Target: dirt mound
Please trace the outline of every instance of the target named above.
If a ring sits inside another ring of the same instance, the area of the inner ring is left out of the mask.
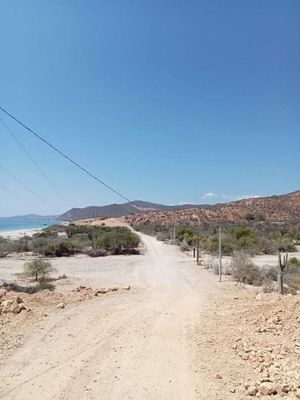
[[[283,395],[289,393],[295,395],[300,388],[300,300],[299,296],[279,296],[275,294],[260,296],[257,301],[258,304],[253,306],[242,320],[242,335],[233,340],[232,347],[235,351],[237,356],[249,363],[254,370],[256,375],[256,379],[245,386],[247,393],[251,396],[258,393],[262,396],[265,395]]]
[[[195,358],[194,368],[205,376],[207,383],[214,376],[214,381],[209,388],[209,395],[219,398],[218,394],[222,393],[222,399],[244,399],[254,397],[272,396],[273,399],[284,397],[290,399],[298,399],[300,388],[300,296],[280,296],[275,293],[268,294],[262,293],[255,297],[242,289],[237,289],[235,293],[229,291],[221,304],[216,301],[216,308],[210,310],[202,315],[201,322],[193,337],[197,345],[196,353],[200,356]],[[206,360],[210,360],[208,365]]]

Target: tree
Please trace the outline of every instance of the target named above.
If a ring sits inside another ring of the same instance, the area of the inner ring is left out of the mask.
[[[35,281],[42,280],[43,280],[50,275],[50,273],[55,271],[55,269],[52,265],[51,262],[41,259],[37,259],[30,262],[25,263],[24,267],[24,271],[26,275],[30,276],[35,278]]]

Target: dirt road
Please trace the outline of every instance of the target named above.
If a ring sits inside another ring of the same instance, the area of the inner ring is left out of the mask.
[[[124,284],[130,284],[133,288],[128,292],[108,295],[73,306],[69,306],[39,321],[21,347],[0,366],[0,398],[17,400],[84,399],[118,400],[123,399],[188,399],[207,398],[206,393],[208,383],[199,381],[193,366],[195,355],[191,340],[191,336],[198,325],[200,312],[206,307],[219,289],[215,276],[208,274],[195,265],[191,258],[179,252],[177,248],[162,243],[151,237],[141,235],[147,249],[145,255],[126,257],[126,274],[121,274]],[[111,279],[114,283],[119,269],[112,268]],[[106,267],[105,284],[109,279],[109,272]]]

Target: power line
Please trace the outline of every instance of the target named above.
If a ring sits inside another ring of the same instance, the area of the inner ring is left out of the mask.
[[[120,197],[129,202],[135,207],[139,209],[132,201],[118,191],[113,188],[107,184],[85,168],[75,161],[70,157],[53,145],[48,141],[42,137],[37,133],[26,125],[16,117],[8,112],[4,108],[0,106],[0,110],[19,124],[37,138],[41,141],[43,142],[51,148],[56,152],[73,164],[78,168],[102,185],[109,189],[111,191],[116,194]]]
[[[29,187],[25,184],[16,176],[11,172],[4,166],[0,163],[0,168],[1,168],[10,176],[16,181],[24,188],[43,203],[47,204],[49,207],[53,209],[57,212],[59,212],[57,209],[50,204],[44,199],[39,195],[36,193]]]
[[[0,120],[3,125],[7,131],[10,135],[23,151],[31,161],[40,173],[52,188],[59,196],[65,203],[66,201],[62,195],[59,191],[51,181],[45,173],[37,163],[32,157],[13,132],[12,131],[6,124],[2,118],[0,116]]]
[[[17,195],[17,194],[1,184],[0,183],[0,188],[5,191],[9,193],[9,194],[18,199],[20,199],[28,204],[32,207],[34,208],[37,207],[26,199],[21,197],[22,196]]]

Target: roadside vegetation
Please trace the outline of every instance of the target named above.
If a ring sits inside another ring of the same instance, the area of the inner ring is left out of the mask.
[[[249,215],[248,221],[242,224],[226,223],[222,224],[222,255],[231,257],[231,261],[229,266],[224,267],[223,271],[224,275],[230,275],[232,279],[242,285],[248,284],[258,286],[262,286],[264,291],[271,291],[277,289],[278,270],[277,266],[266,265],[262,267],[256,265],[251,258],[256,255],[277,255],[281,253],[288,253],[295,252],[300,244],[300,223],[271,223],[263,221],[259,216],[253,217]],[[198,238],[198,227],[192,226],[184,226],[168,227],[146,223],[134,227],[134,229],[157,237],[158,240],[169,241],[178,245],[184,251],[191,250],[197,246]],[[199,234],[199,246],[201,253],[207,254],[204,267],[218,273],[218,263],[216,258],[218,250],[218,233],[219,225],[210,223],[200,225]],[[294,293],[300,289],[300,259],[296,257],[289,257],[283,273],[284,291]]]
[[[113,255],[126,254],[137,254],[140,241],[140,237],[125,227],[87,226],[83,226],[71,224],[67,226],[55,225],[46,228],[31,237],[27,236],[14,240],[0,237],[0,257],[5,257],[9,254],[15,252],[31,252],[37,255],[45,257],[67,257],[76,254],[86,254],[92,257],[103,256],[111,254]]]
[[[232,224],[226,223],[222,224],[222,250],[224,255],[231,255],[236,251],[243,251],[250,255],[261,254],[277,254],[278,251],[285,252],[291,252],[296,251],[296,245],[300,243],[300,223],[291,224],[283,223],[278,224],[263,222],[249,221],[248,223],[242,224]],[[208,224],[201,224],[199,233],[200,249],[208,253],[215,253],[218,249],[218,231],[219,225],[206,223]],[[198,238],[197,226],[177,226],[175,229],[175,239],[178,245],[184,244],[191,247],[196,246]],[[142,224],[133,227],[136,230],[155,236],[160,240],[174,240],[174,227],[170,227],[148,224]]]

